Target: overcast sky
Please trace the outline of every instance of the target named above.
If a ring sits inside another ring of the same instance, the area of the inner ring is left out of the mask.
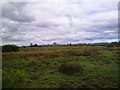
[[[32,3],[33,0],[29,0],[29,2],[4,2],[2,4],[2,44],[10,44],[25,45],[29,45],[30,43],[37,44],[51,44],[54,42],[61,44],[72,43],[84,43],[105,42],[116,41],[118,37],[118,0],[66,0],[39,0],[35,0]]]

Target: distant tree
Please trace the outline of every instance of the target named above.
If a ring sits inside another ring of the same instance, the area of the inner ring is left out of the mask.
[[[5,45],[3,46],[2,47],[2,52],[15,52],[19,51],[19,47],[15,45]]]
[[[36,47],[39,45],[35,44],[32,46]]]
[[[54,42],[54,46],[55,45],[58,43]]]
[[[71,43],[68,43],[65,45],[70,46],[71,46]]]
[[[26,48],[26,46],[21,46],[24,48]]]
[[[54,41],[53,45],[57,45],[56,41],[55,43]]]
[[[110,45],[113,46],[119,46],[119,42],[111,42]]]
[[[34,44],[30,43],[30,47],[34,46],[32,45]]]

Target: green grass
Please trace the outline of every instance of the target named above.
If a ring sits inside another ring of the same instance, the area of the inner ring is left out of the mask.
[[[22,88],[87,88],[92,88],[96,89],[101,88],[117,88],[118,86],[118,76],[120,76],[118,72],[118,63],[119,65],[118,58],[118,48],[116,47],[109,47],[89,46],[58,46],[54,47],[34,47],[20,48],[20,52],[15,52],[3,53],[2,61],[3,65],[2,72],[3,70],[3,88],[17,88],[15,87]],[[67,74],[60,71],[60,68],[61,64],[71,64],[66,67],[71,69],[72,66],[73,72],[76,67],[79,68],[75,65],[81,65],[84,70],[82,72],[78,70],[77,72],[71,74]]]

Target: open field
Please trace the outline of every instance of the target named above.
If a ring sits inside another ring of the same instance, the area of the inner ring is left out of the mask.
[[[118,47],[114,47],[96,46],[56,46],[52,47],[27,47],[25,48],[21,47],[19,52],[4,52],[2,55],[3,76],[3,88],[11,88],[9,87],[16,88],[92,88],[96,89],[101,88],[117,88],[118,86],[118,76],[120,76],[118,72],[118,66],[119,62],[118,55]],[[69,73],[62,72],[60,69],[63,68],[68,68],[66,72],[68,72],[76,70],[77,66],[77,65],[82,67],[82,70],[78,70],[77,72]],[[64,66],[68,63],[73,63],[68,66]],[[70,67],[74,67],[74,69],[72,68]]]

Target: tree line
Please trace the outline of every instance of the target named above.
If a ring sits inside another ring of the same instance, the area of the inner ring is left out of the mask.
[[[93,43],[80,43],[74,44],[70,43],[64,44],[58,44],[55,42],[52,44],[48,44],[44,45],[32,44],[32,43],[28,46],[31,47],[38,47],[51,46],[109,46],[107,47],[119,46],[120,45],[120,41],[118,42],[113,42],[107,43],[107,42]]]
[[[25,48],[28,47],[46,47],[59,46],[103,46],[112,47],[116,46],[116,47],[120,46],[120,41],[118,42],[104,43],[82,43],[74,44],[70,43],[64,44],[58,44],[55,42],[52,44],[43,45],[33,44],[32,43],[28,46],[21,46]],[[16,45],[3,45],[2,48],[2,52],[18,52],[20,47]]]

